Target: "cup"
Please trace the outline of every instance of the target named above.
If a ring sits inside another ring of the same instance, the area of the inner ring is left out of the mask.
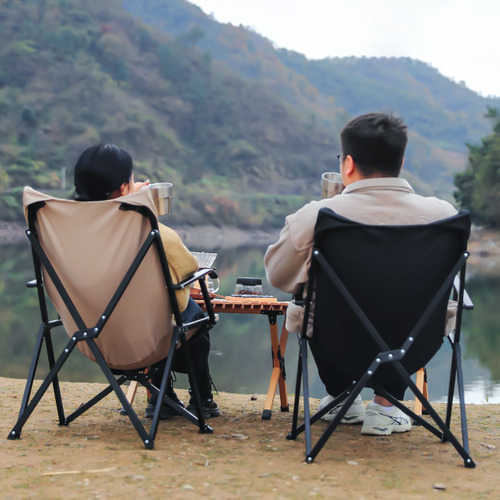
[[[208,293],[210,298],[214,298],[219,289],[220,283],[219,278],[213,278],[209,276],[206,276],[205,281],[206,281]],[[190,289],[190,296],[194,299],[202,299],[203,295],[200,286],[197,281]]]
[[[173,184],[169,182],[160,182],[160,183],[149,184],[155,206],[157,210],[158,215],[170,214],[171,210],[171,206],[173,193]]]
[[[326,172],[322,174],[321,182],[322,198],[330,198],[342,192],[344,187],[341,174],[337,172]]]
[[[220,281],[218,277],[216,278],[212,278],[209,276],[207,276],[207,286],[209,293],[210,294],[214,294],[218,292],[220,285]]]

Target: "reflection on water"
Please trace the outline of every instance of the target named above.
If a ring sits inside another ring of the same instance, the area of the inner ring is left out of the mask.
[[[272,367],[269,329],[267,317],[258,315],[221,314],[219,323],[211,333],[212,349],[210,361],[213,378],[218,390],[231,392],[263,394],[267,392]],[[38,305],[36,291],[25,287],[25,283],[33,277],[30,249],[27,244],[12,246],[0,246],[0,376],[22,378],[26,376],[39,323]],[[468,403],[500,403],[500,310],[498,306],[500,295],[500,278],[475,278],[466,285],[475,305],[475,310],[464,314],[463,342],[466,397]],[[227,295],[232,294],[237,276],[253,276],[263,278],[264,293],[276,295],[279,299],[288,300],[289,296],[270,287],[265,280],[265,274],[262,261],[265,248],[245,248],[219,250],[215,265],[221,277],[220,294]],[[447,393],[446,382],[448,375],[451,352],[449,346],[444,346],[428,367],[430,396],[432,400],[444,400]],[[105,381],[97,367],[75,350],[69,365],[61,374],[62,380]],[[294,393],[297,356],[297,343],[295,334],[290,334],[286,355],[286,362],[288,393]],[[324,390],[312,363],[310,368],[311,392],[314,397],[323,397]],[[61,347],[68,340],[62,329],[56,346]],[[187,379],[181,374],[177,383],[178,387],[186,387]],[[371,398],[371,393],[367,391],[363,398]],[[204,250],[193,246],[193,250]]]

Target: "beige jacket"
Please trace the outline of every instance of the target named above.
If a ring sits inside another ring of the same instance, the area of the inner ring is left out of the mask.
[[[286,218],[286,223],[280,234],[279,240],[268,248],[264,258],[267,278],[271,285],[285,292],[296,293],[307,280],[313,242],[314,228],[319,209],[326,207],[347,218],[367,224],[394,225],[427,224],[454,215],[458,211],[449,203],[434,197],[424,197],[416,194],[408,182],[404,179],[391,177],[360,180],[346,187],[342,193],[332,198],[311,202]],[[289,331],[300,331],[302,326],[303,308],[290,304],[287,314],[287,327]]]

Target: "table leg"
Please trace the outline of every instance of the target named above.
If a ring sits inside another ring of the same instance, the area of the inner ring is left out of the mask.
[[[286,375],[284,359],[287,342],[289,333],[285,326],[285,320],[283,320],[283,325],[282,327],[279,345],[280,349],[279,353],[280,357],[280,368],[279,387],[281,407],[281,411],[289,411],[289,406],[287,397],[286,380]]]
[[[264,311],[268,316],[270,328],[273,368],[266,400],[262,415],[262,419],[267,420],[271,419],[272,409],[278,385],[279,385],[281,408],[282,411],[289,411],[289,407],[287,398],[286,379],[286,375],[284,361],[284,354],[288,337],[288,332],[283,324],[281,339],[278,334],[277,313],[269,311]]]
[[[424,367],[419,369],[416,375],[416,386],[422,393],[425,398],[428,399],[428,394],[427,377],[426,368]],[[425,407],[423,407],[419,399],[415,397],[414,411],[417,415],[421,416],[423,414],[427,414]]]
[[[138,386],[138,382],[136,381],[131,381],[129,385],[128,391],[126,397],[130,404],[133,404]]]

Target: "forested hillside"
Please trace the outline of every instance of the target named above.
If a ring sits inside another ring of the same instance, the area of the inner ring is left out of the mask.
[[[453,175],[465,168],[467,143],[473,143],[490,131],[483,115],[487,105],[495,105],[416,61],[359,59],[310,61],[295,53],[275,49],[270,41],[245,28],[219,24],[185,0],[37,0],[2,0],[0,10],[0,221],[21,218],[21,191],[25,184],[63,196],[71,196],[72,166],[81,150],[96,142],[114,142],[128,150],[134,158],[139,179],[166,180],[174,182],[174,210],[169,222],[231,224],[243,227],[281,225],[285,215],[318,194],[320,172],[337,168],[338,134],[342,125],[357,112],[391,109],[405,118],[412,132],[406,162],[406,175],[421,193],[436,193],[452,199]]]
[[[272,42],[243,26],[224,25],[207,16],[197,7],[184,0],[124,0],[123,6],[149,23],[177,37],[187,32],[198,33],[197,45],[211,54],[214,59],[222,60],[241,75],[260,82],[272,91],[304,112],[310,113],[333,130],[339,131],[339,119],[344,121],[363,112],[391,110],[405,119],[410,129],[410,140],[405,165],[406,175],[420,192],[427,194],[434,193],[452,199],[453,175],[465,167],[467,150],[466,143],[474,143],[491,130],[490,125],[483,115],[487,107],[500,105],[500,99],[487,99],[439,74],[437,70],[422,62],[406,58],[335,58],[312,61],[300,54],[285,50],[276,50]]]
[[[119,0],[100,1],[52,0],[33,2],[26,0],[1,2],[0,13],[0,161],[4,193],[1,218],[11,218],[19,214],[20,190],[26,183],[41,189],[60,188],[63,168],[70,184],[73,164],[78,154],[91,143],[114,142],[129,150],[135,159],[139,178],[149,178],[153,181],[168,180],[175,183],[174,215],[171,220],[182,219],[197,223],[204,220],[245,225],[280,224],[282,219],[272,221],[276,207],[283,213],[302,202],[302,198],[267,196],[274,186],[301,196],[303,177],[319,178],[320,173],[333,165],[338,148],[337,139],[331,131],[315,123],[312,117],[299,113],[256,81],[247,81],[193,46],[195,40],[189,35],[175,39],[143,24],[121,9]],[[284,179],[295,180],[296,187],[285,185]]]

